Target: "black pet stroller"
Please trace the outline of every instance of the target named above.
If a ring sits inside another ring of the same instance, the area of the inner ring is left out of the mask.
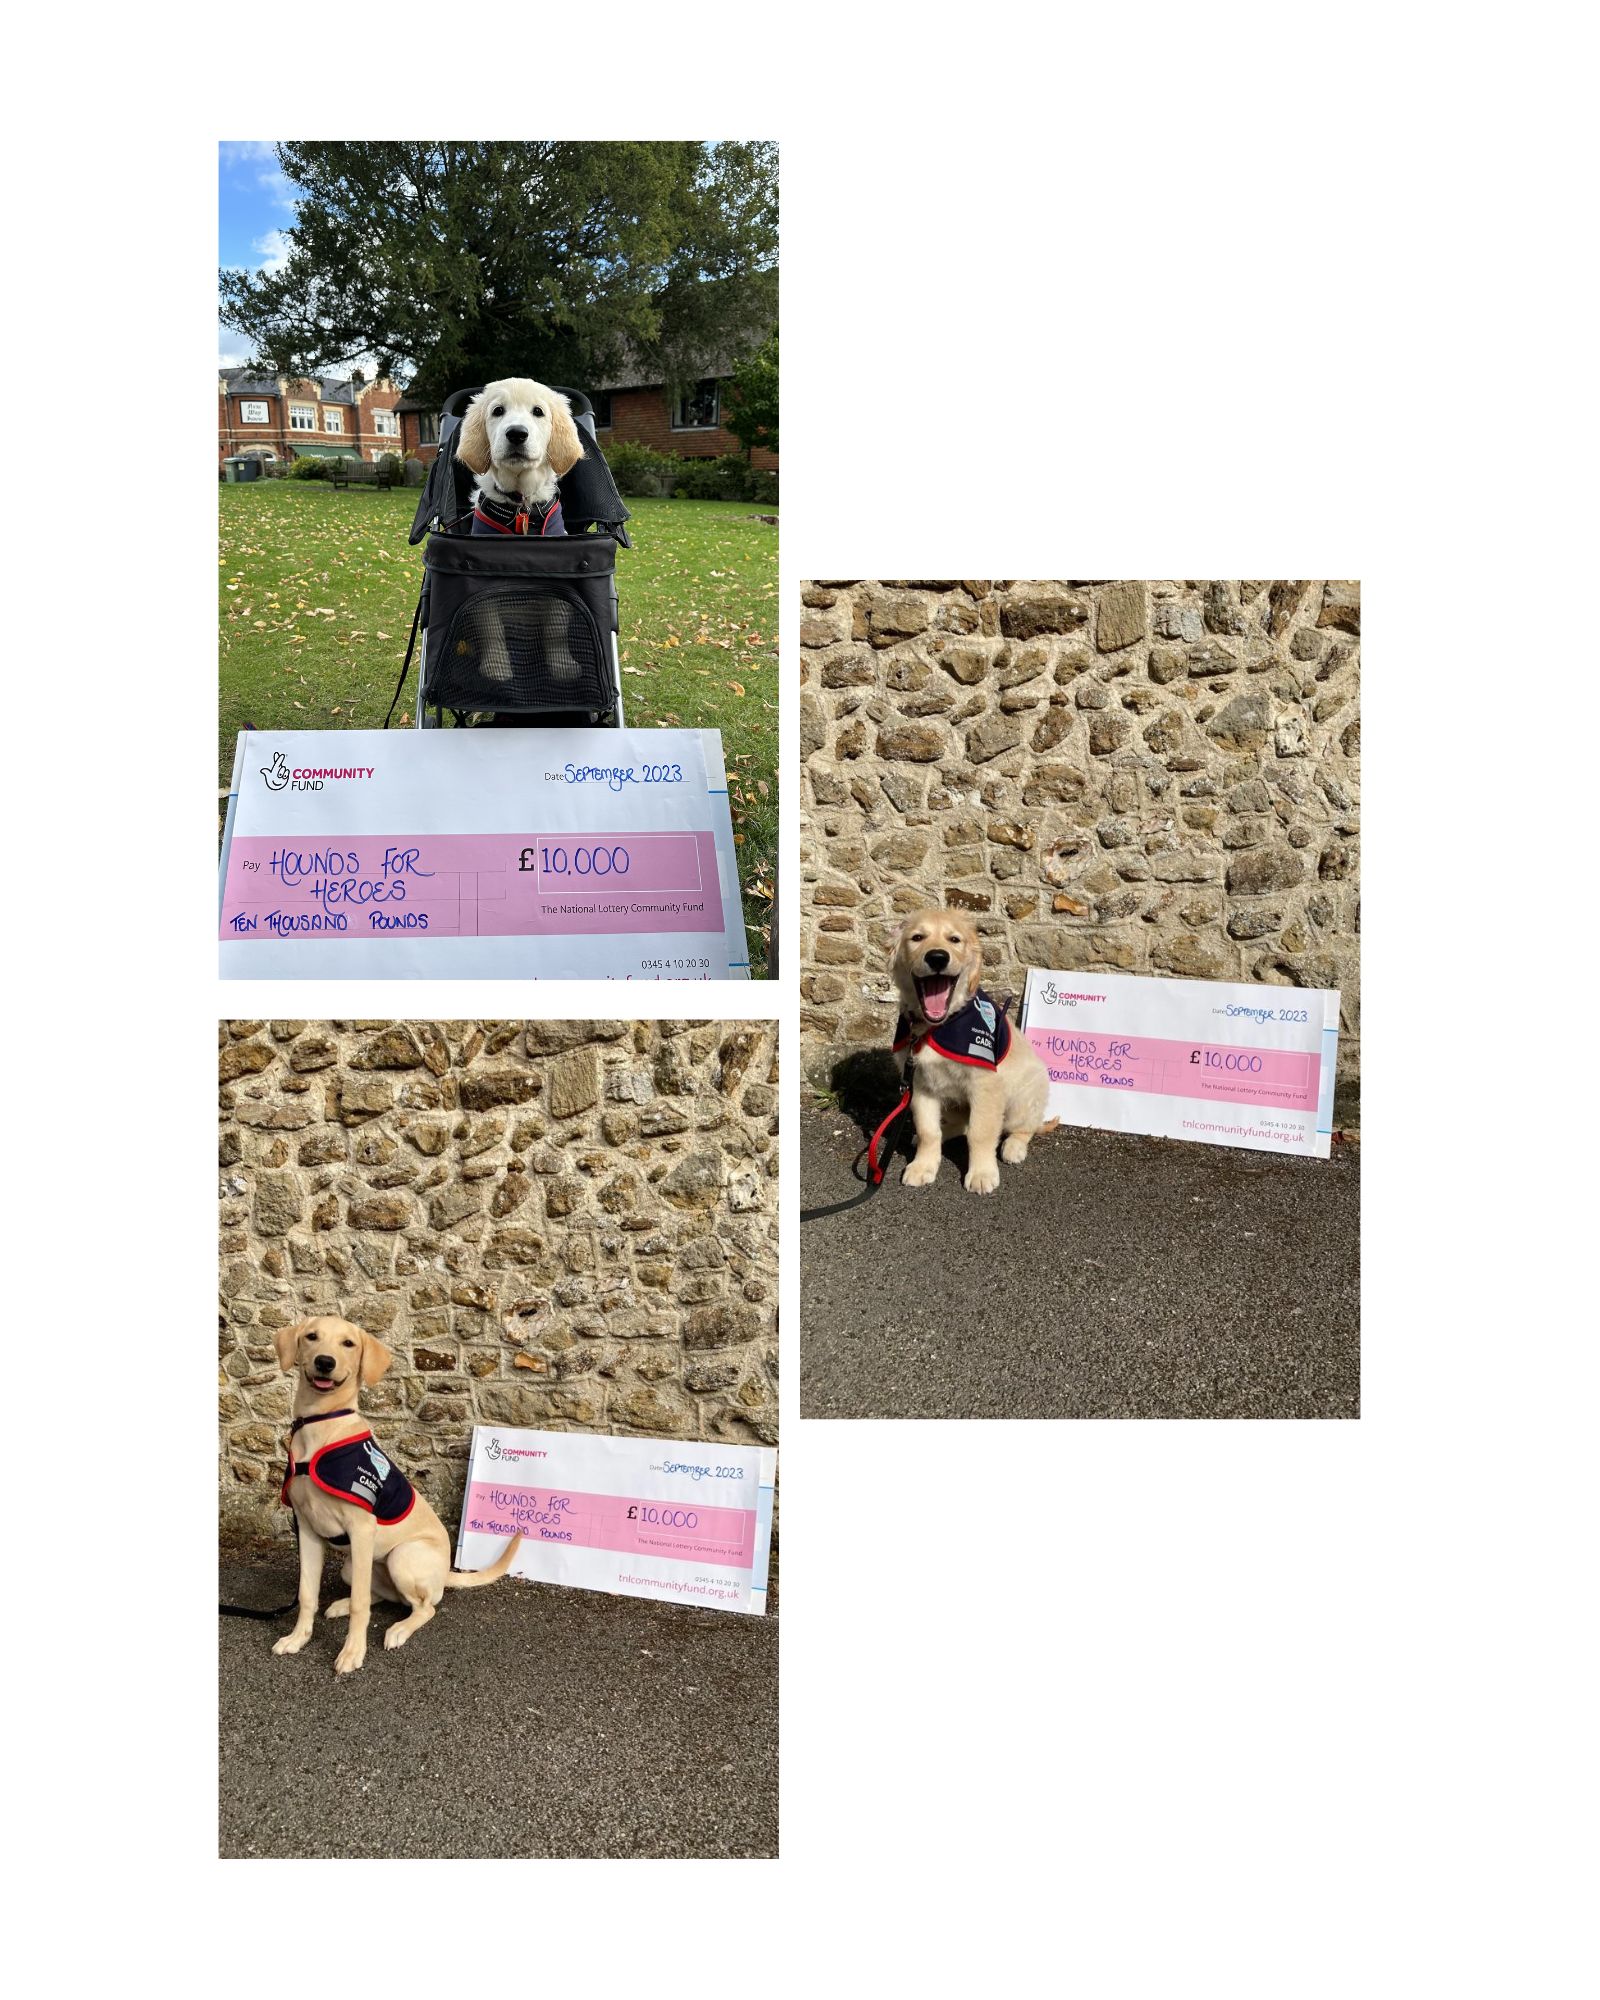
[[[565,389],[585,456],[559,482],[565,537],[473,536],[469,528],[475,475],[456,458],[461,422],[475,388],[450,395],[441,414],[439,447],[410,532],[412,546],[426,539],[423,585],[401,676],[384,727],[393,717],[420,636],[416,720],[418,728],[443,726],[447,713],[459,727],[474,721],[500,726],[622,727],[624,722],[618,649],[619,603],[615,579],[616,548],[630,546],[624,524],[629,515],[595,439],[592,405],[581,393]]]

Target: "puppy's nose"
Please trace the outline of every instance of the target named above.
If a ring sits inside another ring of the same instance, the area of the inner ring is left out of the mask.
[[[314,1364],[315,1369],[319,1374],[328,1375],[332,1373],[335,1365],[333,1357],[324,1355],[316,1357]]]
[[[943,973],[949,962],[950,954],[943,950],[935,950],[925,953],[925,962],[934,972]]]
[[[508,427],[503,434],[507,441],[519,447],[526,443],[529,433],[525,427]]]

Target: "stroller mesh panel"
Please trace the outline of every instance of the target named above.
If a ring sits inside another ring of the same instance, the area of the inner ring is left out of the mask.
[[[582,598],[547,583],[542,589],[510,583],[477,587],[456,608],[445,631],[429,630],[424,700],[443,708],[511,713],[583,709],[606,712],[614,705],[610,662],[594,619]]]

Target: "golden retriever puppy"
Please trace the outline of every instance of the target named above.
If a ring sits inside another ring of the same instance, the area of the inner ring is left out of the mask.
[[[357,1671],[364,1663],[373,1594],[409,1605],[410,1613],[387,1629],[385,1647],[402,1647],[413,1633],[433,1618],[444,1589],[487,1585],[506,1574],[522,1539],[515,1535],[500,1558],[480,1572],[452,1572],[449,1535],[435,1512],[379,1447],[358,1412],[360,1390],[379,1381],[393,1359],[384,1344],[343,1318],[323,1315],[280,1330],[274,1337],[279,1365],[297,1379],[282,1498],[296,1513],[300,1548],[298,1615],[293,1629],[273,1646],[275,1654],[297,1654],[309,1640],[317,1611],[325,1549],[329,1543],[350,1547],[341,1572],[351,1595],[328,1606],[328,1618],[349,1617],[348,1636],[335,1664],[339,1674]]]
[[[918,1148],[903,1178],[906,1187],[930,1186],[937,1176],[943,1139],[966,1130],[969,1163],[963,1186],[974,1193],[992,1193],[999,1185],[997,1150],[1009,1166],[1023,1162],[1031,1139],[1058,1122],[1043,1123],[1049,1088],[1048,1074],[1039,1055],[981,990],[982,952],[975,928],[962,912],[930,907],[913,913],[902,927],[890,964],[903,1006],[893,1047],[911,1064],[911,1105]]]
[[[583,457],[583,446],[567,399],[544,385],[525,378],[511,378],[488,385],[468,406],[457,444],[458,457],[479,477],[473,495],[472,533],[565,536],[557,483]]]

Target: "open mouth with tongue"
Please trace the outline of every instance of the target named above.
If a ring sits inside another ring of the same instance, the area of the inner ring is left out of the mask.
[[[313,1389],[319,1392],[328,1392],[343,1386],[343,1382],[337,1382],[330,1376],[316,1375],[308,1378]]]
[[[931,1022],[938,1022],[945,1017],[956,982],[955,976],[946,974],[930,974],[916,977],[915,982],[920,1006],[926,1018]]]

